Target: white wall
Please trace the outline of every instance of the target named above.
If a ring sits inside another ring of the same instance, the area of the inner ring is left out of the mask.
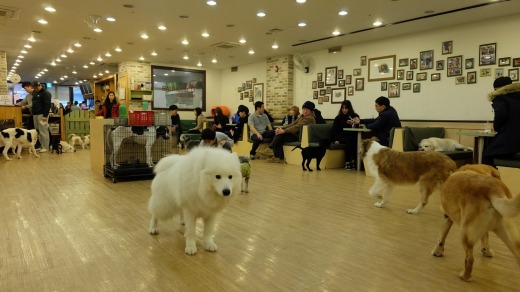
[[[478,67],[479,44],[497,43],[497,58],[507,57],[516,58],[520,57],[520,42],[515,35],[516,29],[520,27],[520,14],[512,16],[415,34],[342,47],[342,52],[330,55],[326,50],[305,54],[313,59],[310,73],[306,74],[300,71],[295,71],[294,84],[294,104],[300,107],[305,100],[312,100],[313,90],[311,86],[318,72],[324,72],[325,68],[335,66],[345,71],[344,75],[352,75],[353,69],[362,68],[362,76],[353,76],[353,80],[360,77],[366,78],[364,91],[356,91],[353,96],[348,97],[352,102],[356,111],[363,117],[371,117],[377,114],[374,109],[374,99],[381,95],[387,96],[389,93],[380,91],[380,82],[368,82],[368,66],[360,66],[360,56],[367,56],[367,59],[396,54],[396,63],[401,58],[418,58],[421,51],[434,50],[434,61],[445,60],[445,68],[442,72],[432,69],[422,71],[414,69],[414,81],[400,80],[385,80],[391,82],[416,82],[416,72],[428,72],[427,81],[421,81],[421,93],[401,90],[400,98],[392,98],[391,103],[398,111],[401,119],[434,120],[491,120],[493,116],[490,103],[486,98],[488,93],[492,91],[493,77],[479,77],[479,68],[492,68],[492,74],[498,65]],[[228,69],[221,71],[222,93],[219,102],[211,101],[213,95],[208,93],[208,102],[228,105],[234,110],[241,103],[236,87],[256,76],[258,82],[265,82],[266,62],[244,66],[239,66],[238,71],[233,73]],[[473,70],[463,70],[463,77],[469,71],[477,71],[477,84],[455,85],[455,77],[446,77],[446,57],[462,55],[463,59],[472,58],[477,62]],[[335,117],[339,109],[339,104],[325,103],[319,106],[317,100],[313,100],[326,118],[331,119]],[[453,40],[453,53],[449,55],[441,55],[441,42]],[[432,82],[429,77],[433,73],[441,73],[441,81]],[[404,69],[409,72],[409,67],[400,67],[396,64],[396,69]],[[503,67],[505,73],[513,67]]]

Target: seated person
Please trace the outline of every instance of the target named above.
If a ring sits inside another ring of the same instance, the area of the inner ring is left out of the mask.
[[[236,124],[236,125],[232,130],[231,128],[230,133],[235,143],[242,137],[244,125],[248,122],[249,114],[249,110],[247,106],[241,105],[240,105],[237,112],[238,116],[238,120],[232,122]]]
[[[215,131],[220,132],[226,132],[227,128],[228,120],[229,120],[227,116],[224,115],[222,110],[220,107],[216,107],[215,110],[214,122],[212,126]]]
[[[275,130],[275,135],[269,147],[273,150],[274,157],[268,160],[267,162],[284,162],[283,144],[286,142],[295,142],[299,140],[299,135],[301,128],[301,126],[315,123],[315,116],[313,111],[315,107],[314,103],[310,101],[306,101],[302,107],[302,115],[295,121],[288,126],[284,126]]]
[[[331,134],[331,142],[335,144],[346,144],[346,149],[345,156],[346,160],[345,169],[352,170],[356,170],[357,146],[357,137],[356,133],[344,131],[343,128],[349,128],[353,126],[352,121],[355,118],[359,118],[359,115],[355,113],[352,104],[349,100],[342,101],[342,103],[338,114],[333,123]],[[350,124],[348,123],[350,120]]]
[[[259,146],[264,138],[272,138],[275,134],[272,127],[271,123],[268,118],[264,113],[264,103],[258,100],[255,104],[255,112],[250,115],[248,119],[248,124],[250,128],[250,137],[253,142],[252,148],[250,151],[250,159],[254,159],[257,150]]]
[[[353,121],[348,121],[347,124],[365,124],[368,129],[372,130],[374,136],[378,139],[380,144],[384,146],[389,146],[389,142],[390,130],[395,127],[401,127],[400,120],[396,110],[390,106],[390,101],[387,97],[381,96],[375,100],[375,109],[379,114],[377,118],[373,119],[364,119],[354,118]]]
[[[201,141],[199,146],[212,147],[218,147],[226,149],[230,151],[231,152],[232,147],[234,143],[232,139],[231,139],[225,134],[221,132],[217,132],[210,128],[206,128],[208,129],[204,129],[201,133]]]
[[[300,114],[299,112],[299,108],[296,106],[292,106],[289,110],[288,114],[282,119],[282,126],[286,126],[289,125],[298,118]]]
[[[243,111],[244,106],[246,108],[248,108],[244,105],[239,105],[236,113],[232,115],[231,119],[231,123],[236,124],[240,123],[239,122],[240,116],[240,112]],[[249,109],[248,112],[249,114]]]
[[[494,80],[493,86],[495,90],[488,95],[488,99],[492,102],[492,106],[494,111],[494,118],[493,125],[494,129],[497,133],[484,148],[482,163],[494,166],[494,158],[504,158],[511,157],[520,151],[520,83],[516,83],[512,84],[511,78],[507,77],[500,77]]]
[[[204,123],[206,120],[206,119],[202,113],[202,109],[200,107],[196,107],[198,108],[195,108],[194,112],[196,119],[196,125],[195,127],[188,130],[188,133],[193,133],[200,134],[203,129]]]

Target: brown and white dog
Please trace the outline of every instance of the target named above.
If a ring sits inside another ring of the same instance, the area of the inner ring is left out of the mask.
[[[81,146],[84,150],[85,148],[85,144],[82,138],[79,136],[73,133],[72,133],[68,135],[69,140],[69,144],[73,146],[74,147],[77,145]]]
[[[493,257],[493,252],[489,249],[488,231],[494,231],[513,253],[516,259],[520,265],[520,237],[512,217],[520,213],[520,194],[513,198],[507,186],[501,181],[498,171],[493,167],[485,165],[465,165],[449,177],[442,188],[441,197],[442,208],[445,213],[438,242],[432,251],[432,255],[439,257],[443,256],[445,240],[454,221],[461,225],[462,244],[466,254],[465,261],[465,269],[458,275],[462,280],[470,281],[474,259],[473,254],[474,245],[480,239],[482,243],[481,253],[487,257]]]
[[[29,154],[33,153],[36,157],[40,156],[36,153],[35,146],[37,140],[38,135],[37,131],[33,129],[29,130],[20,128],[10,128],[0,131],[0,146],[4,146],[3,154],[6,160],[13,160],[6,154],[11,147],[13,150],[18,147],[16,152],[16,156],[21,160],[21,154],[22,148],[26,147],[29,148]]]
[[[413,214],[417,214],[428,202],[429,197],[456,169],[456,163],[443,153],[432,151],[404,152],[396,151],[384,146],[373,140],[363,140],[362,152],[366,166],[375,177],[375,181],[369,191],[370,195],[375,197],[382,196],[382,201],[374,203],[374,206],[381,208],[387,203],[392,192],[394,185],[411,184],[419,183],[421,194],[421,202],[413,209],[408,209],[406,213]]]

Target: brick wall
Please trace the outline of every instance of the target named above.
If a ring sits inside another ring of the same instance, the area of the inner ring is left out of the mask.
[[[8,92],[7,79],[7,71],[8,73],[7,67],[6,52],[4,51],[0,51],[0,94],[5,96]]]
[[[120,76],[123,73],[127,73],[127,78],[128,86],[127,90],[133,90],[132,85],[136,86],[139,84],[146,82],[151,82],[151,63],[130,61],[126,61],[118,64],[118,72]],[[142,100],[127,100],[129,109],[136,110],[142,110]],[[151,106],[148,108],[151,109]]]
[[[283,56],[267,59],[267,77],[264,103],[270,114],[276,119],[280,119],[287,114],[287,108],[293,106],[293,93],[294,65],[292,55]]]

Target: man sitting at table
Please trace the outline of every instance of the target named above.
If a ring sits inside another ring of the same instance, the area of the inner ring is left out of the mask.
[[[494,137],[490,139],[489,143],[485,146],[482,159],[482,164],[494,165],[494,158],[506,158],[512,156],[520,151],[520,83],[512,84],[511,78],[507,77],[500,77],[494,80],[493,86],[495,90],[488,95],[488,99],[492,102],[492,106],[494,111],[494,118],[493,125],[494,129],[497,133]]]
[[[367,125],[365,126],[372,131],[374,136],[378,139],[380,144],[384,146],[389,146],[389,142],[390,130],[395,127],[401,127],[400,119],[395,108],[390,106],[390,101],[387,97],[381,96],[375,100],[375,109],[379,114],[377,118],[373,119],[360,119],[357,117],[347,123],[363,124]]]

